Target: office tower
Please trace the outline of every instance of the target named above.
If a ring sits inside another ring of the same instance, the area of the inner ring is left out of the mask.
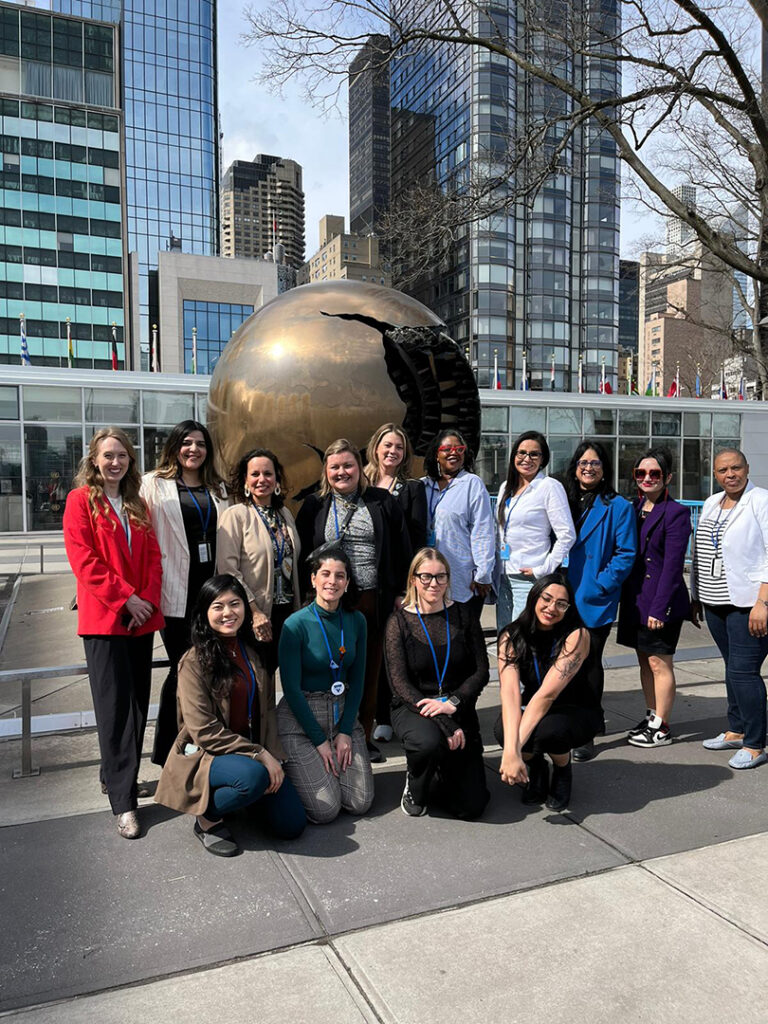
[[[377,233],[382,213],[387,210],[389,203],[390,179],[390,70],[386,56],[391,42],[387,35],[371,35],[350,64],[349,73],[349,164],[350,232],[354,234]]]
[[[686,222],[674,215],[668,215],[666,223],[666,250],[668,255],[673,257],[678,255],[695,237],[695,232]],[[672,194],[689,208],[695,211],[697,204],[697,195],[695,186],[684,184],[672,189]]]
[[[327,215],[320,219],[319,228],[320,247],[300,269],[297,282],[301,284],[333,279],[346,279],[391,286],[391,275],[388,268],[382,264],[378,238],[372,234],[344,233],[345,222],[343,217]]]
[[[216,0],[65,0],[50,0],[54,11],[119,23],[122,42],[121,76],[125,122],[126,171],[129,250],[138,254],[138,280],[133,287],[138,296],[138,313],[132,312],[133,331],[139,335],[143,368],[148,368],[150,325],[156,321],[156,276],[158,252],[173,248],[192,254],[216,255],[219,235],[218,206],[219,182],[216,27]]]
[[[638,261],[620,260],[619,281],[619,343],[623,348],[637,355],[639,346],[639,265]]]
[[[30,359],[34,365],[67,366],[70,336],[75,367],[109,369],[115,338],[118,367],[125,366],[124,335],[125,325],[124,304],[126,269],[125,218],[121,178],[121,126],[116,68],[119,57],[114,26],[0,3],[0,235],[0,363],[20,363],[20,322],[23,315]]]
[[[392,139],[392,208],[401,202],[414,182],[436,185],[465,199],[484,190],[490,195],[477,217],[459,226],[449,250],[429,259],[419,281],[403,286],[443,318],[457,343],[467,351],[481,387],[490,386],[497,357],[502,387],[549,389],[553,355],[556,389],[576,390],[580,355],[586,390],[597,391],[604,357],[608,378],[615,388],[618,332],[619,172],[615,143],[591,122],[576,126],[560,157],[561,169],[528,195],[520,194],[541,166],[542,154],[561,143],[570,101],[562,93],[536,79],[528,79],[500,57],[481,48],[422,42],[393,65],[391,75]],[[534,46],[539,60],[571,75],[573,84],[604,100],[618,94],[616,62],[595,57],[565,61],[557,39],[571,30],[559,20],[586,13],[595,43],[597,25],[604,39],[612,39],[620,27],[616,2],[539,5],[536,24],[526,22],[526,6],[508,2],[493,7],[493,22],[477,7],[468,12],[472,34],[493,37],[498,30],[524,52]],[[513,172],[509,153],[540,129],[545,149],[533,152]],[[400,274],[392,253],[394,281],[406,280],[407,262]],[[522,381],[524,351],[530,379]]]
[[[223,175],[221,197],[222,225],[221,256],[261,258],[280,244],[284,247],[285,260],[291,266],[297,269],[304,263],[305,229],[304,194],[302,188],[302,168],[297,162],[276,156],[258,154],[253,161],[235,160]]]

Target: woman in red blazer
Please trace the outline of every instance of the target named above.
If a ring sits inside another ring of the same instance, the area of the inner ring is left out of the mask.
[[[108,794],[114,815],[118,815],[118,833],[125,838],[137,838],[140,832],[137,816],[137,780],[150,694],[153,633],[165,624],[159,609],[162,577],[161,556],[146,505],[139,496],[140,478],[133,446],[123,430],[106,426],[95,433],[75,479],[76,488],[68,495],[63,524],[67,555],[77,581],[78,634],[83,637],[101,754],[101,781]]]

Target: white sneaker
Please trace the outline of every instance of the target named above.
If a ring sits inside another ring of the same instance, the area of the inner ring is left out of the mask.
[[[393,728],[389,725],[377,725],[374,730],[372,739],[387,742],[391,741],[393,737]]]

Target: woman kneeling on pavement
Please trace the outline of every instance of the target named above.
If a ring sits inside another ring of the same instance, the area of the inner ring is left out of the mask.
[[[407,766],[406,782],[400,808],[411,817],[426,813],[433,779],[440,783],[439,801],[460,819],[479,818],[489,800],[482,757],[483,749],[475,703],[489,677],[488,657],[479,619],[468,606],[449,600],[450,567],[444,555],[430,547],[420,550],[411,563],[403,607],[391,614],[387,625],[385,643],[386,664],[393,693],[392,718],[395,733],[405,747]]]
[[[590,681],[586,663],[590,642],[589,633],[581,623],[575,607],[573,591],[565,576],[555,572],[537,580],[530,591],[522,614],[501,632],[499,639],[499,665],[501,713],[495,727],[496,738],[503,749],[500,773],[503,782],[524,786],[523,804],[545,804],[550,810],[562,810],[568,805],[571,794],[571,774],[570,751],[591,741],[603,722],[599,699]],[[551,779],[547,755],[553,764]]]
[[[163,768],[155,800],[176,810],[197,815],[193,831],[208,852],[228,858],[240,850],[223,821],[224,816],[249,806],[277,838],[290,839],[300,836],[307,822],[300,799],[280,764],[283,753],[277,736],[274,685],[259,658],[245,591],[234,575],[216,575],[203,584],[193,613],[191,629],[192,647],[180,660],[178,675],[178,701],[182,726]]]

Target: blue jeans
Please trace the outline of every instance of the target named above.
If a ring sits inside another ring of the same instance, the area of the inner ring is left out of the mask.
[[[279,838],[290,839],[298,837],[305,829],[306,817],[303,806],[291,782],[286,775],[277,793],[265,794],[269,784],[269,773],[263,764],[243,754],[226,754],[213,757],[209,777],[211,796],[205,816],[214,820],[248,806],[255,805],[253,809],[265,825]]]
[[[744,734],[744,746],[760,750],[764,748],[766,737],[766,688],[760,673],[763,662],[768,652],[768,637],[755,637],[749,634],[748,624],[750,609],[727,606],[704,605],[705,616],[708,627],[725,663],[725,678],[728,708],[727,713],[729,731]]]
[[[496,611],[497,633],[500,633],[503,628],[519,616],[523,610],[529,593],[535,581],[534,577],[517,574],[509,576],[502,572],[497,600]]]

